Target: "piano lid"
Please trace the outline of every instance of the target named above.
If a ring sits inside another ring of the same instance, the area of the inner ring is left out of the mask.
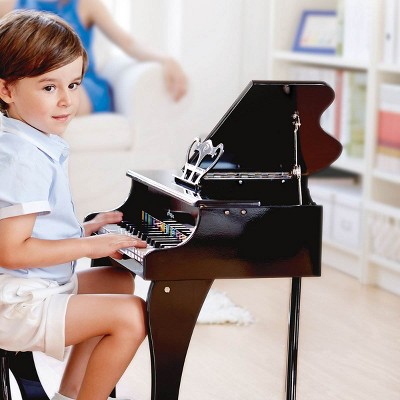
[[[208,136],[203,141],[211,140],[214,147],[222,143],[224,148],[222,156],[209,172],[239,172],[263,172],[282,173],[291,172],[296,162],[301,168],[301,175],[307,175],[327,167],[339,157],[343,146],[332,136],[324,131],[320,125],[320,117],[332,102],[334,98],[334,90],[324,82],[262,81],[251,81]],[[294,137],[294,121],[293,116],[297,111],[300,121],[297,146]],[[200,168],[206,169],[213,161],[209,157],[200,162]],[[196,156],[192,156],[191,162],[196,161]],[[298,159],[296,159],[296,147],[298,151]]]

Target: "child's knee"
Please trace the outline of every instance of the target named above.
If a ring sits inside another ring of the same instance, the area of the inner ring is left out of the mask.
[[[143,339],[142,340],[146,337],[147,333],[147,320],[146,303],[144,300],[139,297],[134,296],[136,297],[133,298],[137,299],[138,306],[137,322],[138,330],[138,336]]]
[[[131,335],[134,331],[138,339],[144,339],[147,334],[146,307],[146,302],[139,297],[135,296],[127,296],[126,301],[123,307],[119,311],[121,320],[121,325],[125,326],[127,332]]]

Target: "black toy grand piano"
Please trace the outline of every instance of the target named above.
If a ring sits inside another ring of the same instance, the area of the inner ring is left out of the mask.
[[[334,91],[323,82],[251,81],[205,140],[195,139],[187,154],[187,161],[181,171],[158,171],[126,172],[132,183],[130,195],[119,208],[124,214],[124,222],[120,225],[109,225],[98,233],[121,231],[144,238],[148,241],[148,249],[125,249],[123,260],[109,260],[113,264],[122,266],[151,282],[148,293],[147,306],[152,372],[152,400],[177,400],[185,358],[195,324],[205,298],[215,279],[240,278],[292,277],[288,341],[286,399],[294,400],[296,395],[296,377],[301,277],[318,277],[321,273],[322,207],[313,203],[306,183],[309,175],[327,167],[340,156],[342,147],[338,141],[321,129],[320,117],[334,99]]]

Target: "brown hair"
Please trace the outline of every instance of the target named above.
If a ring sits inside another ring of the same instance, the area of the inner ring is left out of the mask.
[[[0,79],[5,80],[7,85],[11,85],[20,79],[38,76],[66,65],[83,56],[82,78],[87,68],[88,57],[79,37],[70,25],[57,15],[48,12],[29,10],[14,10],[0,19]],[[8,105],[0,99],[0,110],[6,110]]]

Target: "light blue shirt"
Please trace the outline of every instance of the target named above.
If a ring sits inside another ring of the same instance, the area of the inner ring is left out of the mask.
[[[83,229],[76,217],[69,187],[68,172],[68,164],[69,147],[65,140],[56,135],[47,135],[20,121],[2,116],[0,112],[0,219],[33,213],[38,213],[31,237],[42,239],[53,240],[69,238],[77,238],[83,236]],[[12,270],[0,267],[0,273],[27,278],[31,277],[55,280],[61,284],[69,281],[75,269],[76,261],[42,268],[24,268]]]

